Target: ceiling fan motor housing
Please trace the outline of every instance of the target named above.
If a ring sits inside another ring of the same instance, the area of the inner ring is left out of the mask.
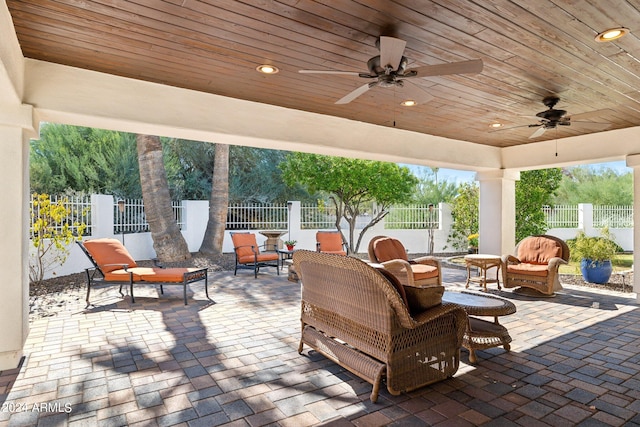
[[[367,65],[371,75],[375,75],[379,76],[382,75],[387,74],[387,70],[381,66],[380,61],[380,55],[372,57],[368,60]],[[404,72],[408,63],[408,59],[406,57],[402,56],[401,60],[398,66],[397,70],[388,70],[393,74],[400,75],[404,74]]]

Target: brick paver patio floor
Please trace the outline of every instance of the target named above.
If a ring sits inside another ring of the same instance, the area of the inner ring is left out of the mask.
[[[95,306],[87,310],[80,304],[63,309],[57,316],[34,321],[25,348],[26,357],[20,368],[0,373],[0,424],[14,426],[154,426],[277,425],[298,427],[312,425],[361,426],[399,425],[403,426],[540,425],[640,425],[640,311],[634,295],[570,287],[554,298],[533,299],[493,288],[490,292],[507,298],[517,305],[517,314],[500,318],[514,339],[509,353],[500,347],[478,352],[478,363],[470,366],[466,349],[462,351],[462,365],[454,378],[399,396],[391,396],[383,386],[377,404],[369,402],[371,386],[305,347],[302,356],[297,353],[299,334],[299,286],[267,271],[254,278],[251,272],[210,272],[210,301],[205,300],[203,286],[195,283],[189,305],[184,307],[178,287],[168,287],[160,298],[154,287],[137,287],[136,304],[120,298],[115,287],[100,289],[92,295]],[[445,269],[445,281],[450,287],[463,288],[465,271]]]

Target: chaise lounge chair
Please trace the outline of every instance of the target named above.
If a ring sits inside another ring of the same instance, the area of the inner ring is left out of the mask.
[[[120,284],[119,292],[123,297],[122,286],[128,284],[130,288],[131,302],[135,303],[133,288],[135,284],[155,284],[160,286],[161,295],[163,292],[163,285],[183,285],[184,304],[187,305],[187,285],[204,279],[206,296],[209,300],[207,268],[173,268],[151,267],[140,267],[119,240],[111,238],[99,238],[77,243],[90,260],[94,266],[86,269],[87,281],[87,292],[86,301],[89,308],[89,302],[91,286],[98,283]]]

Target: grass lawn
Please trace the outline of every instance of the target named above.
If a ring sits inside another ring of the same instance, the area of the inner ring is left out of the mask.
[[[625,253],[623,254],[618,254],[614,260],[612,260],[613,268],[614,271],[622,271],[631,269],[633,265],[633,253]],[[568,265],[562,265],[559,270],[559,274],[580,274],[580,262],[575,262],[571,261]]]

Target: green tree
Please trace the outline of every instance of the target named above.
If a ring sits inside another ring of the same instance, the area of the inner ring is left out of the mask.
[[[454,248],[461,250],[465,250],[468,246],[470,236],[478,234],[479,224],[479,189],[476,183],[464,183],[459,186],[458,195],[451,201],[451,212],[453,221],[448,239],[448,243]]]
[[[555,204],[575,205],[581,203],[590,203],[598,205],[633,205],[633,174],[629,172],[622,173],[606,167],[597,169],[587,166],[578,166],[565,169],[563,173],[563,177],[554,199]]]
[[[359,246],[366,231],[381,220],[388,213],[388,209],[392,204],[409,200],[418,181],[407,167],[401,167],[393,163],[355,159],[300,153],[290,153],[281,165],[284,181],[291,186],[298,184],[302,185],[311,193],[322,191],[328,193],[336,215],[336,227],[342,234],[341,220],[345,219],[349,225],[349,245],[348,249],[350,253],[358,252]],[[375,201],[378,209],[372,213],[370,222],[364,226],[355,245],[354,236],[357,217],[367,209]]]
[[[30,148],[30,170],[32,191],[40,193],[60,194],[68,190],[113,194],[119,197],[141,197],[139,181],[130,177],[138,175],[138,169],[136,153],[135,136],[131,134],[106,130],[55,124],[42,125],[40,139],[31,141]]]
[[[526,237],[531,235],[544,234],[548,228],[545,215],[542,209],[544,205],[551,205],[553,197],[560,184],[562,177],[562,171],[558,168],[535,170],[525,171],[521,172],[520,180],[516,182],[515,188],[516,204],[516,241],[519,241]]]
[[[458,193],[458,184],[444,180],[438,180],[437,171],[438,173],[439,168],[429,168],[431,172],[424,171],[423,169],[422,174],[418,175],[418,182],[413,201],[420,204],[432,204],[436,205],[441,202],[449,203],[455,198]]]

